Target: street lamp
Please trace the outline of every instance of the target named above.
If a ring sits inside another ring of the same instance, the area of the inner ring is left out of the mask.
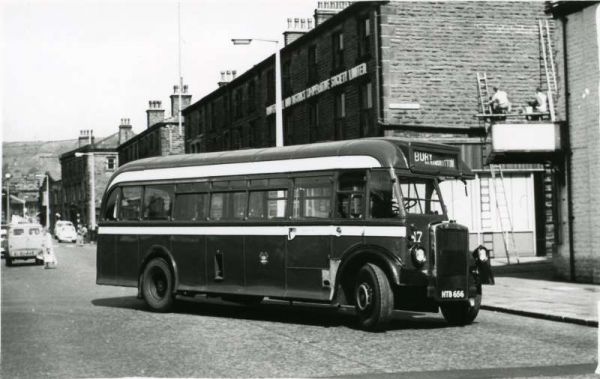
[[[7,196],[6,205],[6,222],[8,225],[11,221],[10,208],[10,199],[9,182],[12,176],[10,173],[6,173],[4,177],[5,177],[6,185],[6,192]]]
[[[36,177],[44,177],[46,182],[46,211],[46,225],[45,225],[48,231],[50,231],[50,216],[49,218],[50,212],[50,202],[49,181],[49,176],[47,173],[43,175],[36,175]]]
[[[251,39],[245,38],[247,39],[236,38],[238,39],[230,39],[234,45],[249,45],[252,41],[256,41],[274,43],[276,48],[275,55],[275,79],[276,91],[275,95],[276,119],[276,146],[281,147],[284,145],[283,140],[283,128],[282,105],[282,90],[281,69],[279,44],[279,40],[261,39],[255,38]]]
[[[75,152],[75,157],[79,157],[88,156],[88,165],[90,182],[90,191],[89,214],[89,226],[91,229],[95,229],[96,223],[96,216],[95,193],[95,164],[94,153],[90,152],[90,153]]]

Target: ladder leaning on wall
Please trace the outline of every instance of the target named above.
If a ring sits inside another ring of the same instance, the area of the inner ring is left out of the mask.
[[[507,196],[504,175],[500,165],[491,164],[490,167],[492,186],[493,184],[495,198],[496,212],[500,227],[507,260],[507,264],[511,264],[510,260],[511,254],[515,254],[516,262],[519,263],[519,256],[514,237],[514,229]]]
[[[553,51],[548,20],[538,20],[538,24],[540,39],[540,44],[542,53],[547,89],[548,107],[550,114],[551,121],[555,121],[554,100],[554,94],[558,92],[555,66],[553,56]]]

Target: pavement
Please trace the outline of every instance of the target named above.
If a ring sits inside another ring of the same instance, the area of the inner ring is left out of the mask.
[[[520,259],[518,264],[512,259],[508,265],[505,258],[493,258],[492,263],[495,279],[495,285],[484,286],[483,291],[482,309],[583,325],[598,327],[598,310],[600,306],[600,285],[576,283],[557,280],[554,274],[551,258],[541,257],[525,257]]]

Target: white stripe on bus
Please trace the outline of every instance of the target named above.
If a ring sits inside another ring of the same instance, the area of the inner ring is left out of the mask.
[[[138,171],[128,171],[120,174],[111,182],[111,186],[121,182],[131,182],[147,180],[180,179],[185,179],[240,175],[263,174],[309,171],[337,169],[346,169],[377,168],[382,166],[378,160],[370,156],[358,155],[356,156],[344,156],[322,157],[254,162],[248,162],[200,166],[178,167],[142,170]]]
[[[105,226],[99,227],[98,234],[105,235],[196,235],[241,236],[245,235],[254,236],[258,236],[262,235],[269,236],[287,236],[292,232],[296,236],[355,236],[378,237],[406,237],[406,226],[337,226],[329,225],[327,226],[213,226]]]

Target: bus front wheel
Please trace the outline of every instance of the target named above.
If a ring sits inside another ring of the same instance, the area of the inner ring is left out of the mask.
[[[474,304],[472,305],[468,302],[453,302],[440,304],[441,311],[444,317],[449,324],[461,326],[471,324],[475,319],[478,313],[480,307],[482,295],[478,293],[474,300]]]
[[[376,331],[385,329],[391,318],[393,307],[393,293],[388,278],[380,267],[371,263],[367,263],[359,270],[354,291],[354,301],[360,327],[364,329]]]
[[[173,285],[173,275],[167,262],[162,258],[153,258],[146,266],[143,273],[142,282],[142,295],[148,305],[153,311],[160,312],[168,312],[172,307],[174,302]]]

